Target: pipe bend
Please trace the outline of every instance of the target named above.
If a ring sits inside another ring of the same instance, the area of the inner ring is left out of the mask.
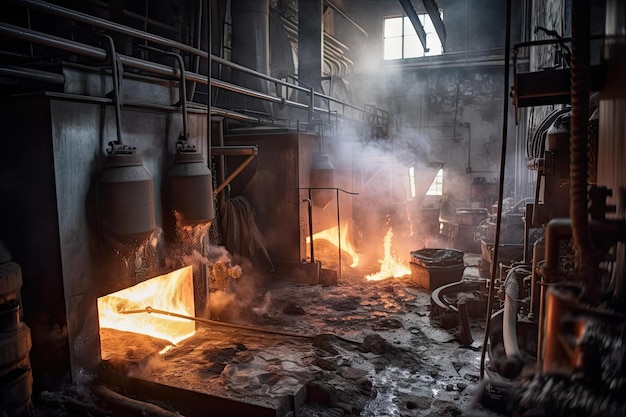
[[[558,270],[560,266],[559,263],[559,245],[562,240],[566,238],[570,238],[572,235],[572,226],[570,218],[557,218],[552,220],[547,224],[545,237],[545,262],[542,271],[545,270],[550,272]]]
[[[503,316],[503,341],[505,352],[507,357],[521,357],[516,331],[517,325],[517,314],[519,306],[518,300],[519,296],[519,285],[513,268],[509,272],[505,281],[505,294]]]

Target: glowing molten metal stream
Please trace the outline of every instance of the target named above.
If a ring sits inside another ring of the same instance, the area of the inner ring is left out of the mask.
[[[153,337],[167,340],[174,344],[189,337],[195,333],[195,325],[193,321],[164,315],[144,313],[136,314],[124,314],[123,311],[142,310],[148,307],[189,316],[194,316],[194,301],[192,267],[188,266],[142,282],[132,287],[98,298],[97,304],[100,328],[107,328],[148,335]]]
[[[354,248],[347,238],[348,234],[348,227],[345,223],[341,228],[341,251],[349,254],[352,258],[351,268],[356,268],[359,264],[359,256]],[[339,247],[339,228],[336,226],[317,233],[313,234],[313,241],[320,239],[325,240],[337,247]],[[309,236],[306,239],[307,244],[311,244]]]
[[[401,259],[396,258],[395,254],[391,248],[393,233],[391,228],[389,228],[383,240],[384,246],[384,258],[378,261],[382,264],[379,272],[365,276],[367,280],[381,280],[392,277],[396,278],[411,274],[411,271],[408,265]]]

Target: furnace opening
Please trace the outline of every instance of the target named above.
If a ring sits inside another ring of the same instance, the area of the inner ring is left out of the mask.
[[[108,329],[147,335],[159,339],[163,339],[175,344],[195,334],[195,321],[149,312],[153,309],[188,316],[194,316],[193,269],[190,265],[180,269],[156,277],[97,299],[97,304],[101,343],[101,356],[103,360],[110,356],[115,341],[108,338],[103,337]]]

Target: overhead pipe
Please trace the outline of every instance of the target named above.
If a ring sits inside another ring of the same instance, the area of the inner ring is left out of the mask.
[[[174,48],[205,58],[209,58],[209,53],[189,45],[133,28],[80,12],[50,3],[38,0],[9,0],[14,3],[32,9],[71,19],[78,22],[109,30],[125,35],[131,36],[165,46]]]
[[[104,60],[108,57],[106,50],[101,48],[84,44],[74,41],[2,22],[0,22],[0,35],[35,43],[46,46],[63,50],[72,53],[99,60]],[[179,77],[179,71],[174,68],[125,55],[118,54],[119,63],[124,66],[159,75],[170,77]],[[212,78],[211,85],[220,88],[228,89],[235,92],[277,103],[281,103],[293,107],[308,110],[310,105],[292,101],[262,93]],[[375,116],[372,112],[323,94],[314,93],[316,97],[337,103],[344,107],[356,110],[366,115]],[[269,80],[273,82],[310,93],[308,89],[290,84],[283,81],[248,69],[250,74]],[[209,77],[191,72],[186,72],[185,77],[187,81],[196,82],[207,85]],[[237,69],[241,69],[241,66],[211,55],[211,60]],[[312,111],[317,112],[329,113],[329,109],[314,107]]]

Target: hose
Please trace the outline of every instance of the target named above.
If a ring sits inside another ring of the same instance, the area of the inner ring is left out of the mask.
[[[269,329],[256,326],[250,326],[224,322],[201,318],[153,308],[148,306],[143,309],[117,311],[121,314],[141,314],[139,313],[158,314],[183,319],[189,320],[211,326],[218,326],[246,330],[256,332],[292,337],[301,338],[312,340],[322,335],[323,334],[314,335],[302,334]],[[360,342],[349,339],[330,333],[325,333],[350,344],[360,345]]]
[[[518,300],[519,294],[519,285],[517,280],[515,267],[508,271],[508,273],[504,283],[505,289],[505,293],[503,317],[503,341],[505,352],[507,357],[521,357],[517,336],[517,314],[519,306]]]

